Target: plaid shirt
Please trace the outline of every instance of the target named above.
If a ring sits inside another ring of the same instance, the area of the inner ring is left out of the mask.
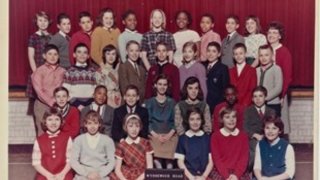
[[[175,42],[173,36],[170,32],[165,31],[161,30],[163,31],[157,32],[150,31],[144,34],[141,43],[141,51],[146,51],[147,53],[147,57],[149,61],[151,66],[156,64],[156,58],[155,54],[156,50],[156,43],[161,42],[163,42],[167,44],[168,51],[175,51],[176,49]]]

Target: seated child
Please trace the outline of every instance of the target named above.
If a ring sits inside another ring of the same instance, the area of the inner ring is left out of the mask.
[[[80,114],[79,110],[75,107],[70,105],[68,101],[69,99],[69,93],[67,89],[63,87],[59,87],[54,90],[54,96],[56,101],[55,105],[58,110],[61,114],[64,121],[64,122],[61,129],[62,131],[69,134],[72,138],[73,139],[79,134],[80,130]]]
[[[123,124],[123,129],[128,135],[124,140],[119,143],[116,149],[116,153],[115,154],[116,158],[115,177],[113,173],[112,179],[117,179],[124,180],[122,179],[133,180],[142,180],[146,178],[144,173],[147,168],[153,168],[153,163],[152,156],[153,150],[148,140],[141,137],[139,137],[139,132],[143,126],[142,122],[138,114],[133,114],[127,114],[124,119]]]
[[[93,102],[89,105],[85,107],[81,110],[81,119],[83,119],[87,113],[91,110],[98,112],[102,119],[102,123],[104,128],[103,133],[111,137],[111,130],[113,121],[114,109],[108,105],[106,104],[107,100],[107,91],[106,87],[102,85],[98,85],[95,89],[93,95],[94,102]],[[81,124],[82,128],[83,126],[83,121]]]
[[[225,108],[220,112],[220,117],[223,123],[223,127],[218,131],[213,133],[211,140],[211,151],[213,162],[214,162],[213,177],[214,180],[248,180],[250,179],[249,175],[246,171],[248,163],[249,155],[249,146],[248,139],[247,135],[236,127],[237,120],[236,115],[236,111],[229,108]]]
[[[178,144],[175,156],[178,160],[178,166],[180,169],[184,169],[185,176],[189,179],[211,179],[209,176],[211,172],[213,165],[210,150],[210,135],[206,134],[202,129],[202,124],[204,124],[204,119],[202,114],[199,108],[193,107],[187,110],[187,114],[188,118],[187,131],[181,136],[179,138]],[[198,150],[201,149],[201,151]]]
[[[119,142],[127,136],[127,134],[124,130],[123,127],[123,123],[124,117],[128,114],[133,113],[138,114],[142,122],[142,126],[140,132],[139,131],[139,136],[144,138],[148,138],[149,130],[148,131],[149,125],[149,123],[148,110],[140,105],[139,104],[139,92],[138,88],[134,85],[128,85],[125,92],[123,99],[124,99],[125,104],[114,110],[114,117],[112,125],[112,138],[115,142]]]
[[[69,162],[70,153],[72,145],[72,141],[68,134],[60,131],[63,121],[61,114],[54,108],[49,109],[51,110],[46,111],[43,117],[41,124],[45,133],[38,137],[35,141],[32,154],[32,164],[37,172],[36,176],[36,180],[44,180],[48,179],[51,180],[55,179],[60,180],[72,180],[73,176]]]
[[[106,135],[100,133],[102,126],[102,120],[100,116],[97,112],[91,110],[84,116],[84,124],[86,133],[80,135],[75,139],[72,150],[71,160],[71,164],[72,168],[76,173],[74,180],[89,180],[93,179],[98,180],[107,180],[110,178],[108,176],[114,168],[115,164],[115,157],[114,159],[115,148],[114,143],[111,138]]]
[[[69,90],[70,96],[70,104],[76,106],[80,110],[85,106],[89,105],[92,101],[92,96],[94,89],[96,85],[95,74],[96,70],[86,62],[89,58],[89,49],[84,43],[80,43],[75,46],[73,55],[76,60],[76,64],[67,69],[64,76],[64,81],[63,86]]]
[[[258,86],[253,90],[252,97],[253,105],[252,105],[247,108],[246,109],[244,113],[244,127],[243,127],[249,138],[250,152],[249,167],[248,171],[252,171],[254,159],[254,155],[257,142],[258,142],[263,139],[263,118],[266,116],[275,115],[275,111],[272,109],[266,106],[267,89],[262,86]]]
[[[264,134],[265,138],[260,141],[259,142],[256,147],[255,159],[254,164],[254,172],[256,179],[260,180],[267,179],[293,179],[295,172],[295,159],[294,150],[292,146],[285,140],[279,137],[283,134],[284,125],[280,118],[274,116],[270,116],[265,118],[264,125],[263,124]]]

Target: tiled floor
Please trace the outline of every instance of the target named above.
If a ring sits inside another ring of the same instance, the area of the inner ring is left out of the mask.
[[[31,164],[31,159],[32,145],[23,145],[19,146],[15,145],[13,146],[9,146],[9,180],[34,180],[35,171]],[[294,144],[295,153],[296,157],[296,180],[312,180],[313,170],[313,146],[310,144]]]

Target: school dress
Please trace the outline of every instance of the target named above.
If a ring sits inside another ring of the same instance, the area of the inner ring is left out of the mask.
[[[121,171],[126,179],[131,180],[138,178],[141,174],[145,172],[146,168],[146,154],[152,154],[153,150],[148,140],[140,137],[139,137],[135,140],[131,140],[133,139],[127,138],[119,143],[116,149],[115,155],[117,159],[121,159],[122,161]],[[116,177],[115,173],[114,172],[111,176],[112,177],[110,178],[115,180],[120,178]]]
[[[249,151],[248,137],[245,133],[236,128],[233,132],[230,133],[222,128],[213,134],[211,138],[211,153],[214,165],[213,172],[213,180],[224,180],[228,178],[232,174],[236,175],[239,180],[248,180],[250,179],[249,175],[246,171],[247,165],[248,165]]]
[[[183,134],[183,135],[179,137],[179,139],[175,155],[176,160],[177,159],[184,160],[184,162],[189,172],[194,176],[201,176],[205,171],[209,161],[209,158],[211,158],[210,145],[210,135],[209,135],[205,133],[201,130],[197,132],[194,132],[190,130]],[[206,178],[209,179],[211,178]]]
[[[46,170],[55,175],[61,172],[69,161],[70,151],[71,151],[72,141],[68,134],[59,131],[53,134],[47,131],[47,132],[38,137],[34,144],[32,156],[32,164],[33,166],[41,164]],[[65,180],[73,180],[73,174],[71,170],[65,175]],[[46,180],[47,178],[37,172],[35,180]]]
[[[121,104],[122,97],[120,92],[119,83],[119,76],[118,71],[119,65],[118,65],[114,68],[113,68],[109,65],[104,65],[103,67],[98,70],[95,74],[97,84],[100,85],[104,85],[107,89],[107,104],[112,107],[115,108],[119,107]]]
[[[174,130],[175,129],[174,124],[174,111],[175,101],[172,99],[168,97],[167,98],[164,103],[160,103],[155,99],[157,98],[153,97],[145,101],[146,108],[148,109],[149,119],[149,132],[153,131],[159,134],[163,134],[168,133],[173,129]],[[152,136],[150,136],[150,143],[154,150],[154,156],[156,157],[169,159],[173,159],[174,157],[174,153],[176,149],[178,138],[176,134],[171,137],[171,139],[163,143],[161,142],[157,139]]]

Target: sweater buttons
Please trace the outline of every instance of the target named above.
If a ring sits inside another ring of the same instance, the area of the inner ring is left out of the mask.
[[[51,144],[55,144],[55,141],[51,141]]]
[[[55,147],[56,146],[52,145],[52,149],[55,149]]]
[[[53,155],[52,157],[53,159],[56,158],[56,155]]]
[[[53,149],[52,154],[55,154],[55,150],[54,151]]]

